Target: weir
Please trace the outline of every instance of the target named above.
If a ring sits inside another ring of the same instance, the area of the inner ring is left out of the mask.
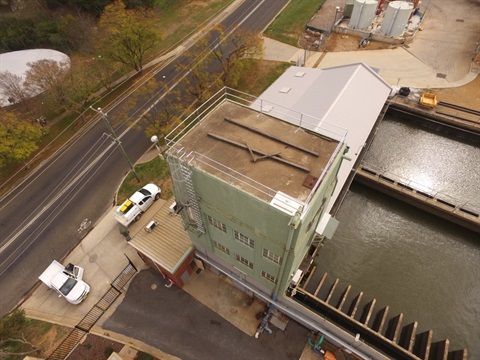
[[[449,339],[434,341],[432,329],[420,332],[416,321],[407,324],[403,322],[404,317],[402,313],[390,317],[388,305],[376,310],[376,299],[365,300],[363,292],[352,294],[350,285],[343,287],[339,287],[340,280],[328,281],[327,273],[324,273],[318,284],[312,284],[311,280],[316,270],[316,266],[311,266],[295,287],[290,289],[290,296],[314,312],[330,320],[347,331],[355,335],[389,357],[396,359],[461,360],[466,360],[468,356],[466,349],[456,350],[449,349]],[[316,289],[312,292],[306,288]]]

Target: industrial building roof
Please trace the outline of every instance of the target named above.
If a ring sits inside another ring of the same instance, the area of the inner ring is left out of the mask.
[[[196,153],[193,165],[269,202],[279,191],[303,203],[312,191],[313,186],[322,173],[338,146],[339,141],[310,132],[298,126],[271,116],[266,113],[227,100],[220,104],[180,140],[181,145],[186,153]]]
[[[178,215],[171,212],[170,207],[174,201],[173,197],[168,201],[157,211],[152,219],[157,224],[150,233],[144,229],[140,230],[132,239],[129,243],[133,247],[153,260],[163,268],[173,274],[182,263],[182,261],[195,249],[189,239],[187,232],[184,231],[181,219]]]
[[[338,196],[371,132],[381,113],[392,88],[374,70],[362,63],[353,64],[323,69],[315,69],[291,66],[259,97],[270,104],[270,113],[274,113],[285,121],[292,122],[292,118],[286,115],[283,109],[288,108],[310,115],[309,122],[317,121],[316,130],[327,135],[320,127],[326,123],[346,129],[345,143],[351,148],[347,155],[352,161],[343,161],[338,177],[338,184],[328,206],[329,210]],[[281,111],[276,111],[277,107]]]

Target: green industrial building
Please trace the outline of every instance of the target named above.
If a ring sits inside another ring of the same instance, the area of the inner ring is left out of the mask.
[[[326,127],[318,127],[315,121],[309,122],[302,114],[291,109],[281,109],[292,119],[289,123],[269,113],[270,105],[252,97],[225,88],[200,109],[169,136],[167,158],[172,176],[174,193],[186,229],[197,253],[219,264],[222,268],[268,295],[276,297],[287,289],[311,244],[320,219],[326,215],[334,226],[336,222],[326,214],[326,208],[337,182],[337,174],[348,148],[344,141],[346,130],[330,125]]]

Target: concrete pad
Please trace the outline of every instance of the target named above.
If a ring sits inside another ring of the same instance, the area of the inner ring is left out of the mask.
[[[119,225],[113,217],[114,208],[105,214],[102,221],[97,224],[83,240],[67,257],[64,263],[70,262],[85,268],[84,280],[91,286],[91,291],[85,300],[79,305],[69,304],[64,298],[59,298],[57,293],[43,284],[39,285],[33,293],[21,306],[25,311],[27,316],[37,319],[72,327],[76,325],[110,288],[110,284],[128,264],[127,256],[139,270],[147,268],[136,252],[119,232]],[[140,231],[149,220],[147,213],[153,214],[154,210],[149,210],[133,228],[133,231]],[[158,200],[152,207],[161,205],[162,201]]]
[[[227,278],[215,274],[209,271],[202,271],[198,274],[195,274],[185,285],[183,289],[193,297],[228,321],[249,336],[254,336],[260,321],[255,318],[256,314],[265,310],[265,304],[256,299],[252,302],[250,296],[234,287]]]
[[[263,59],[267,60],[278,61],[283,61],[287,62],[292,61],[296,61],[300,59],[302,55],[298,52],[303,52],[303,50],[293,46],[269,38],[263,37],[263,48],[264,50]]]
[[[375,50],[361,51],[331,52],[326,54],[318,66],[320,68],[325,68],[354,63],[358,62],[362,62],[373,68],[379,69],[379,75],[391,85],[411,87],[414,88],[445,88],[463,85],[475,79],[476,74],[469,73],[460,80],[456,82],[450,82],[446,79],[437,77],[437,71],[414,56],[404,48],[398,48],[394,49]]]

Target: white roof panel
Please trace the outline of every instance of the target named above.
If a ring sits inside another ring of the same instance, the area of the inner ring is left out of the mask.
[[[345,141],[350,148],[348,155],[353,161],[344,161],[339,172],[339,181],[328,208],[330,210],[352,169],[354,164],[372,129],[391,91],[391,87],[373,70],[364,63],[357,63],[346,65],[323,69],[306,68],[293,66],[288,69],[260,96],[261,100],[275,108],[289,109],[304,114],[303,118],[308,122],[316,121],[316,130],[324,135],[333,137],[331,133],[325,134],[324,130],[330,124],[347,130]],[[286,121],[293,122],[289,113],[278,110],[275,115]],[[279,91],[285,87],[291,87],[290,91],[286,93]],[[296,76],[300,72],[306,73],[302,77]]]

